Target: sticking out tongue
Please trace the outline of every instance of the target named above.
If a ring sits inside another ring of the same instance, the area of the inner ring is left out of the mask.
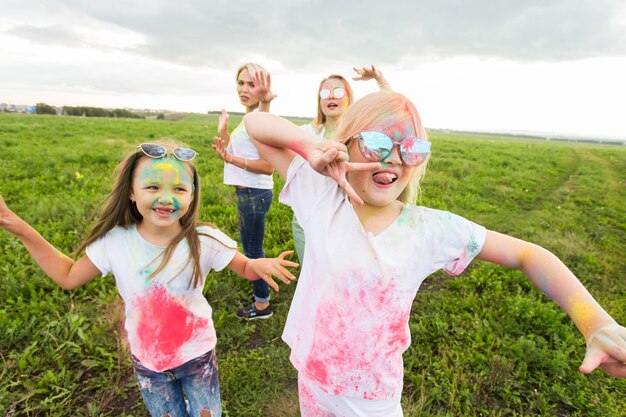
[[[393,182],[397,177],[396,175],[389,172],[378,172],[373,175],[373,178],[374,182],[381,184],[389,184]]]

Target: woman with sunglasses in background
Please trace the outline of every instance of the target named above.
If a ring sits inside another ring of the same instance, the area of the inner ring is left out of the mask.
[[[249,259],[237,251],[236,243],[211,224],[199,222],[200,185],[197,170],[191,161],[197,155],[195,151],[169,143],[157,144],[142,144],[120,163],[112,190],[103,203],[95,225],[87,238],[75,251],[75,256],[85,250],[86,254],[75,261],[62,254],[23,220],[10,210],[0,196],[0,227],[19,238],[34,260],[49,277],[64,289],[71,290],[86,284],[99,276],[113,275],[125,306],[125,324],[137,381],[146,406],[152,416],[221,416],[217,365],[215,355],[216,335],[212,319],[212,310],[202,292],[206,276],[211,269],[219,271],[226,267],[235,273],[250,280],[263,279],[278,292],[278,287],[272,279],[272,275],[287,283],[296,278],[284,267],[298,265],[284,259],[291,251],[282,253],[278,258]]]
[[[238,202],[238,222],[241,243],[246,256],[253,259],[264,257],[265,219],[271,205],[273,196],[273,167],[261,158],[255,146],[248,137],[243,121],[229,134],[228,129],[228,113],[223,109],[218,122],[218,135],[214,140],[212,147],[224,162],[224,184],[235,186]],[[271,81],[270,74],[258,64],[248,63],[240,67],[236,72],[237,92],[241,104],[245,106],[247,112],[257,111],[269,112],[271,102],[275,97],[271,90]],[[270,299],[269,286],[263,281],[254,281],[252,303],[239,309],[236,314],[240,318],[248,320],[270,318],[273,314]]]
[[[430,154],[430,144],[416,108],[408,99],[398,93],[378,92],[369,95],[353,104],[342,118],[332,141],[324,141],[303,131],[286,120],[270,114],[250,114],[244,118],[247,130],[264,158],[273,165],[286,182],[279,200],[291,206],[303,226],[307,239],[307,253],[282,336],[291,349],[290,360],[298,371],[300,414],[306,417],[402,416],[403,354],[410,344],[409,320],[412,303],[420,285],[427,276],[441,269],[452,275],[461,274],[474,258],[522,270],[541,291],[561,306],[586,339],[587,351],[579,370],[587,374],[599,366],[614,377],[626,377],[626,330],[605,312],[573,274],[555,255],[537,245],[498,233],[451,213],[414,205]]]
[[[317,113],[312,122],[301,126],[306,132],[324,139],[331,139],[341,117],[354,100],[352,88],[348,82],[342,75],[332,74],[320,81],[317,98]],[[371,79],[375,79],[381,91],[393,91],[380,70],[371,65],[371,67],[353,68],[358,75],[352,78],[356,81],[366,81]],[[297,254],[300,262],[303,263],[305,248],[305,236],[302,228],[298,222],[297,217],[294,215],[292,219],[292,232]]]

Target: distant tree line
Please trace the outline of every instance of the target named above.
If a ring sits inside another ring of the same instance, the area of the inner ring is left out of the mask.
[[[37,103],[36,106],[35,113],[38,114],[48,114],[55,115],[57,114],[56,109],[52,106],[45,103]]]
[[[70,106],[64,106],[64,114],[72,116],[100,117],[127,118],[146,118],[136,114],[128,110],[122,109],[116,109],[110,110],[102,108],[93,107],[77,106],[74,107]]]
[[[125,118],[145,118],[145,116],[141,116],[125,109],[115,109],[111,110],[97,107],[75,106],[65,106],[63,109],[63,114],[73,116],[100,117]],[[56,115],[57,113],[56,108],[45,103],[36,103],[35,114],[45,114]]]

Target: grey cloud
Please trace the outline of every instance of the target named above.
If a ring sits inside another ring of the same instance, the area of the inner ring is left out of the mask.
[[[237,66],[244,56],[263,55],[276,60],[291,69],[303,69],[331,67],[348,62],[356,65],[383,62],[387,65],[423,59],[450,58],[463,56],[534,61],[558,61],[609,55],[624,55],[626,51],[626,27],[614,18],[619,0],[443,0],[435,1],[417,0],[387,1],[375,0],[326,2],[309,0],[259,1],[205,1],[125,3],[58,0],[62,5],[97,20],[128,29],[144,35],[147,43],[136,48],[134,52],[157,59],[183,64],[220,68]],[[31,28],[29,33],[22,27],[22,35],[33,37],[38,34]],[[56,32],[63,36],[64,31],[57,27]],[[64,35],[72,41],[68,30]]]
[[[78,33],[65,25],[55,24],[56,25],[44,26],[39,26],[23,25],[10,28],[7,32],[9,34],[38,43],[62,45],[67,46],[84,46],[85,44]]]

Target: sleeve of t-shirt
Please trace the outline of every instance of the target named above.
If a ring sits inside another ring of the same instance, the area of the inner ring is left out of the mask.
[[[433,210],[436,217],[435,226],[436,230],[434,232],[436,236],[437,245],[435,265],[436,269],[442,269],[450,275],[456,276],[462,273],[481,250],[484,244],[486,236],[486,228],[462,217],[449,212]]]
[[[226,267],[233,259],[237,251],[237,243],[221,231],[207,226],[198,227],[198,232],[201,233],[200,237],[202,244],[202,263],[207,270],[212,269],[220,271]]]
[[[304,226],[307,221],[311,212],[315,212],[315,208],[320,201],[330,201],[335,198],[337,193],[343,193],[335,181],[314,171],[310,166],[306,160],[299,155],[296,155],[288,168],[285,184],[279,196],[279,201],[291,207],[301,225]]]
[[[106,276],[110,271],[111,273],[110,251],[107,250],[107,240],[108,234],[106,234],[90,244],[86,248],[86,254],[93,264],[98,268],[102,275],[102,276]]]

